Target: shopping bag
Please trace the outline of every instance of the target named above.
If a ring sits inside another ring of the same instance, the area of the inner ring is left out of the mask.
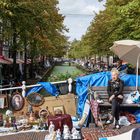
[[[130,93],[131,96],[131,100],[134,102],[132,103],[140,103],[140,95],[139,91],[134,91]]]

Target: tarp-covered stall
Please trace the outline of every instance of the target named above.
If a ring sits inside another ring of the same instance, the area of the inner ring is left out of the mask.
[[[77,111],[78,115],[82,116],[84,105],[88,95],[87,93],[88,91],[88,87],[95,86],[107,86],[108,84],[108,80],[112,79],[111,78],[111,72],[101,72],[99,73],[93,74],[81,77],[78,77],[76,80],[76,93],[78,96],[78,100]],[[120,80],[121,78],[124,82],[124,85],[127,86],[136,86],[136,75],[122,73],[121,75],[120,73]],[[140,86],[140,83],[137,85]]]

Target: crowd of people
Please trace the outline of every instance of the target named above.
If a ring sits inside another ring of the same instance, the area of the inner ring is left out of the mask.
[[[129,74],[135,74],[135,69],[131,64],[125,63],[121,60],[119,60],[113,63],[108,65],[107,62],[99,61],[95,62],[94,60],[85,60],[87,61],[83,60],[76,60],[75,63],[79,64],[81,66],[89,72],[92,73],[107,71],[111,71],[112,68],[117,68],[118,71]]]

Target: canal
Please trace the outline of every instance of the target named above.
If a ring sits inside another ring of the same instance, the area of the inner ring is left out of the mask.
[[[54,67],[50,73],[50,74],[45,76],[43,79],[43,81],[54,82],[54,81],[58,81],[67,80],[68,78],[72,78],[74,81],[76,77],[83,75],[86,73],[85,71],[80,69],[73,65],[69,66],[68,64],[62,64],[64,65],[54,66]]]
[[[78,68],[74,65],[70,65],[70,66],[67,64],[62,64],[64,65],[53,66],[55,67],[51,70],[49,74],[46,74],[42,80],[42,81],[46,82],[44,81],[51,82],[64,81],[70,79],[68,78],[72,78],[73,79],[72,88],[72,92],[75,93],[76,87],[75,79],[80,76],[85,74],[86,73],[85,71]],[[56,84],[57,88],[59,89],[61,94],[67,94],[68,92],[68,83],[58,83],[60,84]],[[46,91],[41,91],[42,94],[45,94]]]

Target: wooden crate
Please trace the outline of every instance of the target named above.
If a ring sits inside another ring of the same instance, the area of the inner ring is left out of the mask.
[[[49,97],[45,98],[45,102],[42,106],[42,108],[45,108],[47,106],[50,112],[53,114],[54,107],[58,107],[63,106],[64,108],[64,113],[69,114],[75,116],[76,114],[76,107],[75,96],[72,94],[68,94],[66,95],[62,95],[56,98],[57,97]]]

